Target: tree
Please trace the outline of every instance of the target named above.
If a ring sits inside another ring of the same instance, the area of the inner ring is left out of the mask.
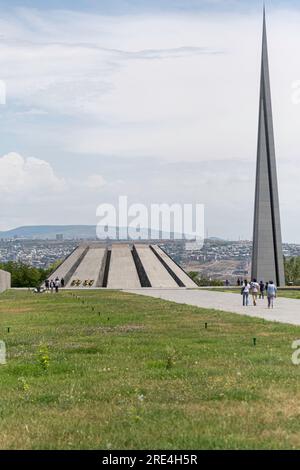
[[[54,271],[56,263],[47,269],[37,268],[27,265],[23,263],[15,262],[10,261],[10,262],[0,264],[0,268],[11,273],[11,283],[12,287],[36,287],[40,286],[49,275],[50,273]]]
[[[286,282],[291,284],[292,283],[296,285],[300,283],[300,257],[293,257],[291,258],[285,258],[284,262]]]
[[[223,286],[223,282],[221,280],[215,279],[209,279],[203,276],[199,277],[199,273],[193,271],[188,273],[192,280],[199,286],[205,287],[212,286]]]

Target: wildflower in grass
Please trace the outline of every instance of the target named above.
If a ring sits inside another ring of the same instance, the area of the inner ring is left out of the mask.
[[[170,347],[167,347],[167,352],[166,365],[166,369],[170,369],[175,365],[176,353],[174,349]]]
[[[45,346],[40,346],[38,353],[38,361],[41,367],[44,371],[47,371],[50,365],[50,359],[49,354],[48,347],[44,345]]]
[[[28,393],[30,389],[30,387],[25,378],[24,377],[20,377],[19,379],[18,377],[18,381],[20,385],[21,390],[26,393]]]
[[[139,394],[138,396],[138,400],[142,403],[143,402],[145,398],[143,394]]]

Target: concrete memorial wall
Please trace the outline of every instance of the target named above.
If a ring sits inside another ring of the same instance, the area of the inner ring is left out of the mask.
[[[0,292],[2,292],[10,288],[11,286],[11,274],[5,271],[1,270],[0,271]]]

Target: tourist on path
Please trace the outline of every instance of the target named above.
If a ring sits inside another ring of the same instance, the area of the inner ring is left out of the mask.
[[[65,282],[64,278],[61,278],[60,285],[63,289],[65,285]]]
[[[260,293],[259,297],[260,299],[264,299],[264,295],[265,285],[263,281],[260,281],[260,285],[259,283],[260,289]]]
[[[45,280],[45,285],[46,291],[49,291],[49,286],[50,284],[48,279]]]
[[[56,278],[55,283],[55,292],[58,293],[60,285],[60,282],[58,278]]]
[[[250,285],[246,279],[243,284],[242,291],[241,291],[243,298],[243,306],[248,306],[249,304],[249,299]]]
[[[253,301],[253,305],[256,306],[257,304],[257,299],[260,286],[259,285],[256,279],[253,279],[251,283],[251,292]]]
[[[267,281],[265,286],[266,294],[267,296],[268,287],[268,283]]]
[[[50,288],[52,294],[55,286],[55,285],[53,280],[51,279],[50,284]]]
[[[272,280],[268,284],[267,292],[268,302],[268,308],[274,307],[274,298],[276,298],[277,290],[277,288]]]

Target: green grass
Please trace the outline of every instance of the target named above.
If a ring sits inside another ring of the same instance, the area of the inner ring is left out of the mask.
[[[299,290],[287,290],[289,289],[283,290],[279,288],[277,294],[278,297],[290,298],[295,299],[300,299],[300,287]],[[207,290],[213,291],[217,292],[221,292],[234,293],[240,294],[241,290],[241,287],[231,288],[224,288],[220,287],[222,288],[213,288],[215,289],[210,288],[204,289]]]
[[[281,297],[296,299],[300,299],[300,288],[298,291],[288,290],[280,290],[279,288],[278,292],[278,296]]]
[[[79,299],[66,292],[55,295],[36,295],[23,291],[12,290],[0,296],[0,338],[6,342],[8,353],[7,365],[0,365],[0,416],[1,420],[0,449],[205,449],[300,448],[300,368],[291,364],[291,342],[300,337],[300,328],[232,314],[175,304],[157,299],[110,291],[81,291]],[[257,345],[253,347],[253,337],[257,337]]]

